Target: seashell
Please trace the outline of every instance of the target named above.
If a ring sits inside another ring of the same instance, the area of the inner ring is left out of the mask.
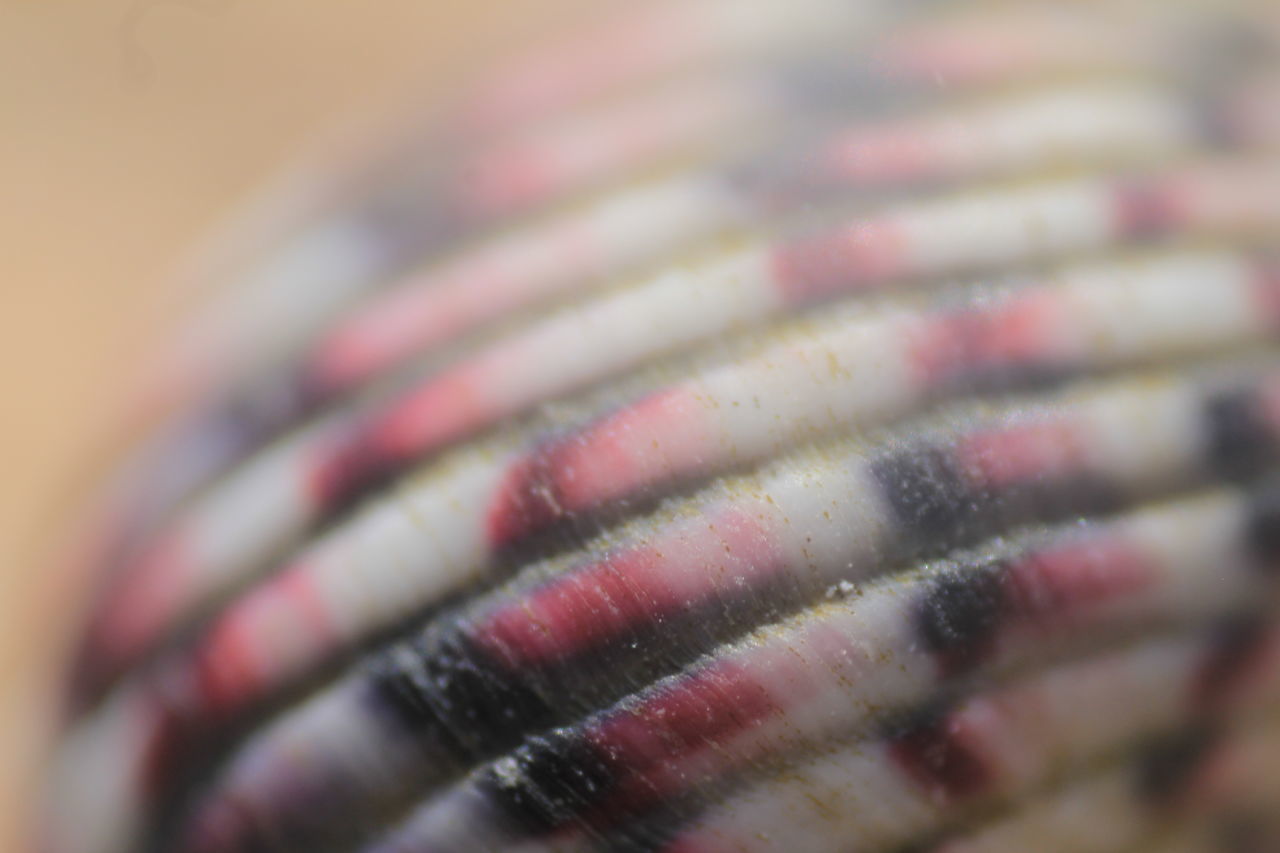
[[[50,793],[50,849],[70,853],[260,851],[1016,851],[1280,850],[1276,761],[1280,740],[1280,626],[1273,600],[1280,557],[1280,135],[1280,16],[1268,2],[1055,4],[658,1],[630,9],[495,72],[333,192],[334,202],[230,266],[227,297],[179,343],[148,399],[166,401],[149,443],[123,466],[106,504],[99,592],[85,628]]]

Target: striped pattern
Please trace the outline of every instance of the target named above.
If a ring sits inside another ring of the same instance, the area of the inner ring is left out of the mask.
[[[1267,3],[1085,4],[662,1],[626,11],[481,83],[331,193],[334,203],[245,260],[228,300],[190,331],[145,399],[167,401],[149,442],[110,486],[98,552],[103,587],[89,618],[54,776],[50,846],[65,853],[129,851],[825,850],[1017,851],[1057,837],[1063,850],[1120,850],[1156,843],[1211,849],[1232,832],[1274,839],[1264,813],[1280,694],[1280,635],[1271,612],[1280,557],[1280,134],[1280,17]],[[1067,839],[1082,814],[1099,829]]]

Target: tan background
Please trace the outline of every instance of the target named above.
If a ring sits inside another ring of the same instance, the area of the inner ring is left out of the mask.
[[[0,0],[0,439],[0,852],[26,849],[18,839],[42,758],[40,736],[50,718],[46,689],[76,591],[58,586],[48,549],[61,543],[69,511],[108,450],[101,441],[123,378],[142,355],[164,301],[166,277],[195,239],[239,199],[326,127],[357,108],[396,102],[413,85],[440,88],[535,31],[554,28],[568,7],[589,5],[580,0],[149,0]]]

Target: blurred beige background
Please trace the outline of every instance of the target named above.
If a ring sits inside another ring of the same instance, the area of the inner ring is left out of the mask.
[[[48,684],[77,592],[58,577],[49,554],[64,542],[68,516],[111,451],[103,439],[125,376],[146,351],[166,301],[166,281],[195,240],[254,187],[342,117],[449,87],[470,69],[558,22],[583,0],[168,0],[0,0],[0,390],[0,785],[0,851],[24,851],[21,835],[42,757],[41,737],[50,722]]]

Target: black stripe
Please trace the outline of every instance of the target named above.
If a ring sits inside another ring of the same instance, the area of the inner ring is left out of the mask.
[[[562,730],[531,739],[511,755],[481,773],[477,785],[522,834],[544,835],[577,820],[594,807],[616,782],[616,776],[607,759],[590,743],[570,731]]]
[[[517,743],[522,733],[551,725],[556,712],[544,696],[496,661],[492,661],[459,632],[450,630],[441,637],[419,637],[377,657],[368,678],[373,701],[409,733],[421,738],[433,738],[455,754],[462,763],[487,758]]]

